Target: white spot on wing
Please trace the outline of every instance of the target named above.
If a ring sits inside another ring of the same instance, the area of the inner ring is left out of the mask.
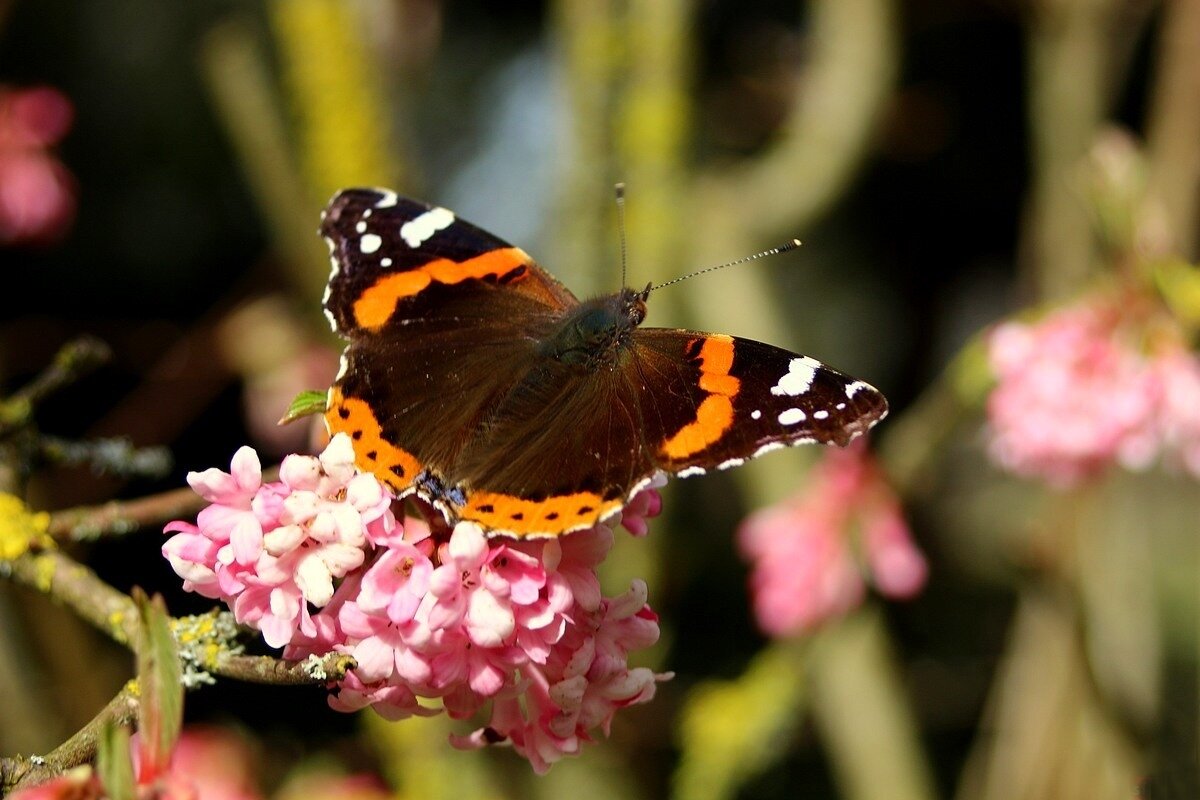
[[[360,244],[360,249],[363,254],[370,254],[376,252],[380,247],[382,243],[381,237],[375,234],[365,234],[361,237]]]
[[[366,232],[367,228],[367,223],[364,221],[359,221],[356,225],[356,232],[361,234]]]
[[[335,380],[338,381],[342,380],[349,368],[349,364],[345,350],[341,355],[339,361],[339,368]]]
[[[807,356],[793,358],[789,365],[789,371],[779,378],[778,382],[770,390],[773,395],[782,396],[797,396],[806,393],[811,385],[817,370],[822,366],[820,362]]]
[[[380,265],[383,267],[391,267],[393,263],[392,259],[388,257],[385,257],[380,260]]]
[[[784,448],[786,444],[782,442],[770,442],[759,447],[752,455],[752,457],[757,457],[768,452]]]
[[[813,417],[817,419],[823,420],[829,417],[829,411],[822,409],[814,412]]]
[[[798,408],[791,408],[781,412],[778,416],[778,423],[789,426],[804,421],[807,417],[804,411]]]
[[[393,191],[382,189],[378,190],[382,196],[380,200],[375,203],[375,208],[383,208],[395,206],[398,200],[398,195]]]
[[[689,477],[697,475],[702,475],[706,472],[704,468],[697,466],[691,466],[693,467],[688,467],[678,472],[677,476],[681,478]]]
[[[437,207],[426,212],[405,223],[400,230],[400,234],[409,247],[416,248],[430,238],[438,231],[443,230],[451,225],[455,219],[454,213],[442,207]]]
[[[873,389],[870,385],[860,380],[855,380],[847,385],[845,388],[845,393],[848,398],[853,398],[858,391],[865,389]]]
[[[761,410],[756,409],[751,412],[751,419],[757,420],[761,418],[762,414]]]
[[[731,458],[717,465],[717,470],[723,470],[742,465],[746,459],[738,458]]]

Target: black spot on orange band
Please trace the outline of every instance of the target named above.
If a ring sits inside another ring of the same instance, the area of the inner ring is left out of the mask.
[[[421,472],[421,464],[414,455],[383,438],[381,426],[368,404],[359,398],[345,397],[336,386],[331,391],[325,415],[326,424],[331,435],[343,432],[350,434],[355,455],[356,466],[363,471],[374,474],[379,480],[398,492],[408,489],[412,483],[412,477]]]
[[[465,505],[457,511],[461,519],[476,522],[486,529],[510,533],[518,537],[558,536],[570,531],[590,527],[623,507],[622,499],[604,500],[594,492],[583,491],[565,495],[552,495],[536,501],[496,492],[475,492],[470,494]]]

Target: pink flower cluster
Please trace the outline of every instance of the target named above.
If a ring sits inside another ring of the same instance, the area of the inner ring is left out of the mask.
[[[330,705],[345,712],[369,706],[389,720],[441,712],[418,701],[433,698],[456,720],[473,716],[491,702],[491,719],[474,733],[451,741],[461,748],[509,741],[540,773],[561,757],[578,753],[594,729],[608,730],[617,709],[651,699],[662,676],[627,664],[629,652],[652,645],[659,636],[657,617],[648,606],[646,585],[637,580],[623,596],[603,597],[595,569],[610,549],[614,535],[605,525],[557,539],[526,541],[487,539],[477,525],[464,523],[435,535],[421,519],[396,520],[390,496],[372,475],[356,472],[350,439],[336,435],[320,458],[294,455],[283,460],[279,481],[263,484],[257,456],[248,447],[237,451],[228,474],[216,469],[188,475],[191,486],[212,504],[202,511],[196,523],[170,522],[163,552],[188,589],[227,602],[239,622],[261,630],[266,640],[293,660],[337,651],[354,656],[358,666],[336,688]],[[657,494],[632,502],[624,524],[639,532],[660,506]]]
[[[865,571],[876,588],[888,598],[908,598],[920,591],[927,574],[926,561],[914,545],[898,501],[861,443],[839,450],[829,450],[811,472],[808,483],[798,495],[748,516],[738,531],[739,546],[752,565],[750,584],[754,610],[761,629],[772,637],[806,632],[827,620],[841,616],[862,602]]]
[[[57,90],[40,87],[23,90],[0,88],[0,244],[48,241],[60,236],[71,222],[75,209],[75,184],[71,175],[49,149],[64,137],[72,122],[73,110],[69,100]]]
[[[1132,469],[1143,469],[1160,457],[1182,463],[1191,473],[1200,477],[1200,360],[1176,343],[1149,355],[1128,338],[1133,334],[1121,326],[1118,310],[1096,302],[1062,309],[1035,323],[1007,322],[993,330],[988,340],[988,357],[998,381],[988,400],[989,452],[995,463],[1016,474],[1041,479],[1056,487],[1070,487],[1116,464]]]

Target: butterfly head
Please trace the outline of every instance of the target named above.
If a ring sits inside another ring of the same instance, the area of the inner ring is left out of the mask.
[[[646,300],[649,290],[639,291],[626,288],[617,293],[591,299],[581,304],[567,314],[550,337],[543,342],[541,352],[565,364],[576,366],[589,371],[616,366],[622,353],[627,347],[633,332],[646,318]]]

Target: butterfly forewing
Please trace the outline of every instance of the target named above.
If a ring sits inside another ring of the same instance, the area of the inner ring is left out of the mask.
[[[382,189],[348,189],[336,194],[323,213],[320,231],[330,248],[332,269],[323,307],[336,331],[350,337],[381,332],[385,327],[437,313],[442,301],[459,293],[459,288],[506,287],[547,307],[561,310],[578,302],[563,285],[535,265],[526,252],[459,218],[449,210],[408,199]],[[480,306],[478,316],[488,313],[487,306]]]

